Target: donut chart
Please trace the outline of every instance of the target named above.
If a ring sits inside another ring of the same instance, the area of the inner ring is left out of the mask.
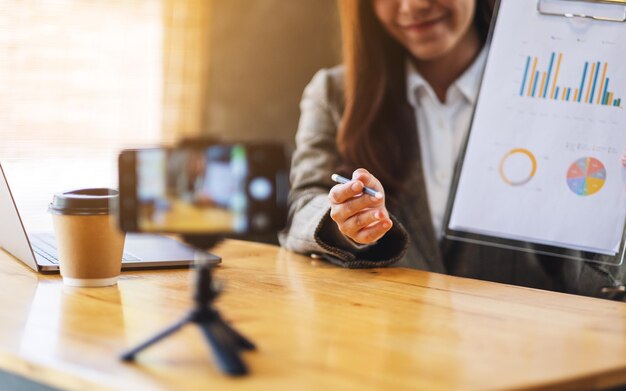
[[[523,148],[514,148],[503,155],[500,161],[498,171],[501,180],[508,185],[513,186],[521,186],[529,182],[535,175],[537,168],[537,161],[533,153],[527,149]]]
[[[567,172],[567,185],[574,194],[581,196],[587,196],[592,195],[601,190],[605,183],[606,179],[606,168],[600,160],[592,157],[583,157],[571,164]]]

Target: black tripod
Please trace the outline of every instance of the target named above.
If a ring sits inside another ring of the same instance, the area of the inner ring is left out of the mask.
[[[236,376],[244,375],[248,373],[247,367],[242,360],[239,353],[242,350],[255,350],[255,345],[240,334],[224,321],[217,310],[211,306],[220,293],[220,289],[212,278],[212,267],[205,262],[199,261],[196,265],[196,290],[194,295],[195,307],[182,319],[144,342],[122,354],[121,359],[125,361],[134,361],[136,355],[140,352],[177,331],[188,323],[194,323],[198,325],[211,347],[218,366],[221,370],[229,375]]]

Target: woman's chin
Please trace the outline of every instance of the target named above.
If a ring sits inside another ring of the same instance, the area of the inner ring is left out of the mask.
[[[418,45],[412,45],[408,47],[409,51],[417,61],[434,61],[443,57],[450,51],[449,42],[430,42],[428,43],[422,43]]]

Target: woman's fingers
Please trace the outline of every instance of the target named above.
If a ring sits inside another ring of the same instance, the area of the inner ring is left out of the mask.
[[[358,243],[369,244],[378,240],[393,226],[385,206],[384,198],[378,198],[362,193],[365,185],[384,195],[384,190],[380,182],[365,169],[357,169],[353,174],[352,180],[348,183],[335,185],[328,194],[331,206],[330,216],[336,222],[339,229],[343,234]]]
[[[363,194],[363,182],[356,180],[358,181],[351,181],[344,184],[339,184],[332,187],[329,193],[329,198],[332,203],[336,204],[340,204],[345,202],[356,196]]]
[[[339,225],[340,230],[343,234],[353,238],[362,230],[368,227],[386,220],[390,220],[387,212],[384,208],[367,209],[351,216]]]
[[[392,221],[389,219],[384,219],[359,230],[359,231],[349,237],[356,242],[362,244],[370,244],[375,242],[383,236],[391,229],[392,225]]]
[[[351,191],[347,194],[353,194],[351,197],[346,200],[341,202],[336,202],[336,194],[333,195],[333,191],[331,189],[331,195],[329,196],[331,204],[331,218],[338,223],[343,223],[351,217],[367,209],[378,208],[382,206],[384,207],[384,200],[367,195],[360,195],[360,192],[355,195]],[[339,193],[339,196],[341,200],[346,193]],[[336,185],[339,186],[346,186],[344,185]],[[336,191],[341,192],[341,190]]]
[[[342,203],[354,197],[363,193],[364,186],[370,187],[384,196],[384,189],[379,181],[365,169],[359,168],[353,172],[353,176],[351,181],[344,184],[336,185],[333,187],[329,193],[329,197],[332,202],[337,204]]]
[[[365,169],[359,168],[353,172],[352,179],[359,181],[365,186],[369,187],[384,194],[384,190],[379,180]]]

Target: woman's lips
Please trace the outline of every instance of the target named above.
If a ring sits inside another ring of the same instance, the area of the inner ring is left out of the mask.
[[[426,21],[408,24],[400,24],[399,26],[404,30],[408,32],[420,33],[426,31],[441,22],[446,19],[446,16],[441,16]]]

